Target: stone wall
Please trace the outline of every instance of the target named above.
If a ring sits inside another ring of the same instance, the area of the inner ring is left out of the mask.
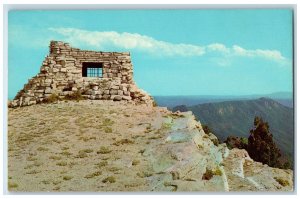
[[[133,80],[133,67],[131,62],[130,53],[108,52],[101,52],[81,50],[77,48],[72,48],[68,43],[64,43],[60,41],[50,41],[50,52],[43,62],[39,74],[29,80],[22,90],[20,90],[14,99],[8,106],[12,107],[32,105],[46,101],[49,97],[54,95],[62,99],[75,93],[79,93],[87,99],[96,100],[110,100],[119,101],[124,100],[131,101],[138,104],[144,104],[153,105],[153,98],[144,91],[138,88]],[[83,77],[83,63],[85,62],[102,63],[102,77]]]

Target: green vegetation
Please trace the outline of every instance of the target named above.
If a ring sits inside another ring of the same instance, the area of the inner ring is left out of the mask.
[[[114,124],[114,121],[110,120],[112,119],[106,118],[102,121],[102,126],[110,126]]]
[[[73,154],[68,151],[65,151],[65,150],[60,153],[60,154],[68,157],[72,155]]]
[[[43,102],[44,103],[52,103],[56,102],[60,100],[59,96],[56,94],[51,94],[51,95],[44,99]]]
[[[153,175],[154,174],[146,171],[141,171],[143,172],[139,172],[138,171],[137,176],[142,178],[149,177]]]
[[[68,163],[63,161],[61,162],[56,163],[56,165],[61,166],[66,166],[67,164]]]
[[[158,106],[157,102],[153,99],[152,105],[153,107],[157,107]]]
[[[122,139],[113,143],[113,145],[120,146],[118,145],[129,144],[134,144],[134,141],[126,138],[127,139]]]
[[[222,176],[222,172],[218,166],[213,172],[213,175]]]
[[[218,166],[214,171],[210,169],[207,168],[205,173],[203,174],[202,179],[205,180],[210,180],[214,175],[218,176],[222,176],[222,172]]]
[[[78,152],[88,153],[92,153],[93,151],[93,149],[85,149]]]
[[[280,185],[286,187],[284,186],[289,186],[289,182],[288,181],[281,178],[274,177],[276,178],[274,178]]]
[[[15,188],[19,187],[18,186],[18,184],[16,183],[8,182],[8,188],[9,190]]]
[[[67,181],[72,179],[74,177],[70,176],[63,176],[63,180]]]
[[[202,128],[205,134],[209,134],[214,132],[210,129],[208,125],[204,124],[202,124]]]
[[[83,178],[87,178],[87,179],[96,177],[101,175],[103,173],[101,171],[97,171],[95,172],[87,175]]]
[[[107,147],[101,146],[103,147],[99,147],[101,148],[97,151],[97,154],[107,154],[111,152],[113,150],[111,150]]]
[[[77,101],[85,99],[84,98],[79,90],[75,92],[72,92],[72,93],[65,96],[64,99],[67,100],[76,100]]]
[[[133,160],[132,163],[133,166],[137,165],[141,162],[138,160]]]
[[[87,153],[83,150],[81,150],[77,153],[79,154],[74,157],[78,158],[83,158],[88,157]]]
[[[38,147],[37,150],[40,151],[48,151],[50,149],[43,147]]]
[[[261,162],[268,165],[272,167],[276,167],[281,168],[282,166],[279,160],[280,156],[281,158],[281,153],[279,149],[273,140],[273,137],[269,129],[269,125],[268,123],[263,121],[263,119],[259,117],[255,117],[254,120],[254,124],[255,128],[250,131],[250,135],[248,139],[248,143],[247,150],[251,158],[256,161]]]
[[[208,169],[205,170],[207,171],[203,174],[202,179],[203,180],[210,180],[213,176],[214,174],[212,170]]]
[[[112,133],[113,132],[111,127],[105,127],[104,130],[105,133]]]
[[[108,165],[108,161],[105,160],[100,162],[96,164],[95,164],[97,168],[100,168]]]
[[[103,183],[107,183],[107,182],[111,183],[115,183],[116,182],[116,178],[114,176],[110,176],[102,180]]]
[[[293,160],[294,148],[294,134],[293,109],[282,105],[271,99],[265,98],[259,98],[261,99],[249,100],[243,100],[219,102],[202,104],[188,107],[189,110],[193,111],[197,119],[201,121],[202,124],[207,124],[222,143],[229,135],[248,138],[249,127],[253,126],[253,116],[257,115],[262,117],[269,122],[270,128],[275,142],[285,155],[289,157]]]

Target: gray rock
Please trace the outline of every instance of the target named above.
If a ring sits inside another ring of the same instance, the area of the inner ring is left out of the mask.
[[[117,95],[118,96],[116,96],[112,99],[115,101],[121,101],[122,100],[122,96]]]

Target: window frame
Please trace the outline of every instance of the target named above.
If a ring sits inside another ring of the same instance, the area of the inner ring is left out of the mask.
[[[97,77],[102,78],[103,76],[103,63],[99,62],[83,62],[82,65],[82,77],[93,77],[91,78]]]

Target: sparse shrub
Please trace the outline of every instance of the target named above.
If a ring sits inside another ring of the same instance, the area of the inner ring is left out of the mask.
[[[118,145],[129,144],[134,144],[134,141],[126,138],[127,139],[122,139],[113,143],[113,145],[120,146]]]
[[[56,94],[52,94],[46,98],[41,102],[46,103],[52,103],[56,102],[60,100],[59,96]]]
[[[243,143],[246,147],[248,144],[248,139],[243,137],[241,139],[242,145]]]
[[[68,157],[72,155],[73,154],[68,151],[62,151],[60,154]]]
[[[84,98],[79,90],[75,92],[70,93],[72,94],[68,94],[63,98],[66,100],[76,100],[77,101],[85,99]]]
[[[100,168],[108,165],[108,163],[105,159],[104,161],[100,161],[102,162],[96,164],[96,166]]]
[[[95,176],[99,176],[103,173],[101,171],[97,171],[95,172],[87,175],[83,178],[88,178],[86,179],[97,177]]]
[[[97,154],[107,154],[111,152],[111,150],[107,147],[102,146],[97,152]]]
[[[35,161],[33,165],[34,166],[38,167],[42,165],[44,163],[36,161]]]
[[[214,134],[212,130],[210,129],[208,125],[204,124],[202,124],[202,128],[205,134],[210,134],[210,133]]]
[[[43,147],[38,147],[37,150],[40,151],[48,151],[50,149]]]
[[[17,188],[18,186],[18,184],[16,183],[8,182],[8,189]]]
[[[108,169],[108,171],[115,172],[121,170],[121,168],[116,167],[112,167]]]
[[[242,149],[247,149],[247,146],[248,142],[247,138],[242,138],[234,136],[228,136],[226,140],[224,141],[229,149],[235,148]]]
[[[66,166],[67,164],[68,163],[63,161],[61,162],[56,163],[56,165],[61,166]]]
[[[67,181],[72,179],[74,177],[70,176],[63,176],[63,180]]]
[[[57,186],[53,188],[53,191],[59,191],[61,189],[59,188],[61,187]]]
[[[273,136],[269,130],[269,125],[268,123],[263,121],[263,119],[259,117],[255,117],[254,120],[254,127],[255,128],[250,131],[250,135],[248,139],[248,143],[247,150],[251,158],[256,161],[261,162],[268,165],[272,167],[276,167],[281,168],[282,166],[279,160],[280,156],[281,158],[281,153],[279,149],[273,140]]]
[[[149,177],[153,175],[152,173],[145,171],[141,171],[143,172],[139,172],[138,171],[137,176],[142,178]]]
[[[162,135],[157,135],[159,136],[151,136],[147,139],[151,139],[149,140],[154,139],[159,139],[163,137]]]
[[[111,183],[115,183],[116,181],[115,177],[114,176],[110,176],[102,180],[103,183],[107,183],[107,182]]]
[[[79,151],[77,156],[74,157],[79,158],[84,158],[89,156],[86,154],[87,153],[82,150]]]
[[[219,140],[217,139],[213,139],[211,140],[215,146],[218,146],[219,144]]]
[[[43,180],[41,181],[42,183],[48,185],[46,184],[50,184],[50,181],[48,180]]]
[[[93,151],[93,149],[85,149],[83,150],[82,151],[82,152],[87,153],[92,153]]]
[[[274,178],[280,185],[286,187],[284,186],[289,186],[289,182],[288,181],[281,178],[274,177],[276,178]]]
[[[25,159],[28,161],[36,161],[37,159],[37,158],[33,156],[29,156]]]
[[[105,127],[104,130],[105,133],[112,133],[112,128],[108,127]]]
[[[137,165],[141,162],[138,160],[133,160],[132,163],[133,166]]]
[[[179,113],[181,112],[176,112],[171,114],[170,113],[170,117],[174,119],[182,118],[186,117],[183,115]]]
[[[161,130],[167,130],[171,129],[172,125],[172,123],[165,123],[167,122],[163,123],[160,129]]]
[[[61,183],[63,181],[57,180],[56,180],[52,182],[54,184],[52,185],[57,185]]]
[[[32,170],[28,172],[25,173],[28,174],[36,174],[41,172],[42,171]]]
[[[141,149],[141,151],[140,149],[138,153],[141,153],[142,156],[143,154],[144,153],[146,149]]]
[[[28,165],[27,165],[23,168],[26,169],[32,169],[34,165],[32,164]]]
[[[222,172],[218,166],[213,172],[213,175],[222,176]]]
[[[214,173],[213,174],[212,170],[208,169],[205,170],[207,171],[203,174],[202,179],[203,180],[209,180],[213,177]]]
[[[153,107],[157,107],[158,106],[157,102],[153,99],[152,105]]]
[[[59,156],[50,156],[49,159],[57,160],[61,160],[61,157]]]
[[[173,189],[171,191],[175,192],[176,190],[177,192],[178,186],[179,185],[173,184],[171,182],[165,181],[164,184],[165,187],[173,187]]]
[[[152,131],[151,128],[151,124],[150,124],[145,128],[147,129],[143,132],[148,133]]]
[[[114,121],[110,120],[112,119],[106,118],[102,121],[102,126],[110,126],[114,124]]]

